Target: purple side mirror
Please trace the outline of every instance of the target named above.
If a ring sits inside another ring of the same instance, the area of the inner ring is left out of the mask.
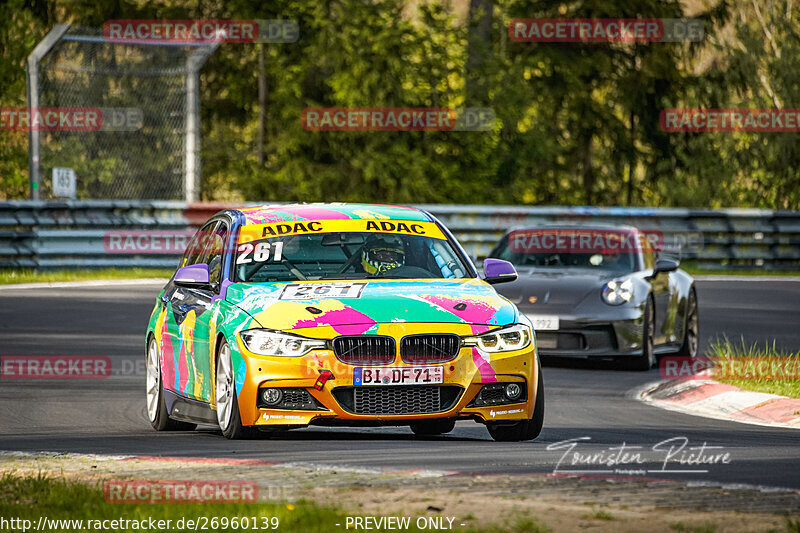
[[[518,275],[514,267],[510,262],[502,260],[490,258],[484,259],[484,279],[487,283],[494,284],[513,281],[517,279]]]
[[[196,264],[193,265],[182,267],[178,269],[173,279],[175,284],[181,286],[199,286],[208,285],[209,281],[209,268],[207,264]]]

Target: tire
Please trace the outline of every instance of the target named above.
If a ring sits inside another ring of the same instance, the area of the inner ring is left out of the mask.
[[[657,363],[654,351],[654,340],[655,320],[652,297],[648,297],[645,308],[644,317],[642,347],[642,353],[633,357],[626,362],[629,369],[639,371],[648,371]]]
[[[157,431],[188,431],[196,428],[196,424],[174,420],[169,417],[165,404],[158,346],[154,337],[150,337],[148,344],[146,356],[146,406],[148,418],[153,428]]]
[[[215,374],[216,378],[215,383],[216,409],[218,423],[223,435],[227,438],[233,440],[251,438],[257,433],[254,428],[242,426],[233,373],[231,354],[227,341],[223,340],[219,347]]]
[[[699,313],[695,288],[692,285],[688,298],[684,337],[682,345],[676,355],[696,358],[699,348]]]
[[[453,417],[448,419],[439,419],[418,421],[410,424],[410,427],[414,434],[424,436],[442,435],[450,432],[454,429],[456,421]]]
[[[494,441],[503,442],[515,442],[532,440],[539,436],[543,427],[545,402],[544,397],[544,387],[540,363],[538,366],[538,376],[537,395],[534,407],[534,411],[531,419],[518,422],[511,425],[491,425],[487,424],[487,428]]]

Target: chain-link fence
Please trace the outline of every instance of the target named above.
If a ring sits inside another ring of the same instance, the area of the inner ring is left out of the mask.
[[[49,128],[44,131],[31,131],[31,197],[44,199],[53,198],[52,169],[57,167],[74,169],[76,176],[76,198],[81,199],[196,199],[200,175],[199,70],[216,48],[215,44],[110,42],[104,39],[102,29],[60,26],[52,31],[29,57],[29,108],[92,108],[101,110],[104,126],[100,130],[71,131]]]

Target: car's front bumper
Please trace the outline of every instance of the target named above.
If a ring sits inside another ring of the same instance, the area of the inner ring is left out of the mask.
[[[559,321],[558,330],[537,330],[536,335],[540,356],[589,358],[594,357],[626,357],[635,356],[641,353],[644,321],[642,312],[637,307],[609,312],[607,316],[589,317],[558,313]],[[528,312],[529,318],[537,313]]]
[[[481,353],[477,348],[462,346],[453,360],[438,364],[443,365],[443,383],[434,385],[388,385],[354,386],[354,371],[359,365],[340,362],[332,350],[315,350],[302,357],[293,358],[260,356],[249,352],[239,338],[237,344],[245,371],[237,397],[243,425],[297,427],[311,424],[336,425],[408,424],[417,420],[451,418],[469,418],[488,423],[530,419],[537,392],[538,367],[533,344],[522,350],[497,354]],[[423,333],[453,333],[462,337],[477,333],[472,326],[465,324],[438,324],[392,323],[379,325],[369,333],[394,337],[399,348],[401,337]],[[266,408],[259,398],[259,391],[266,387],[306,391],[314,400],[314,406],[303,409]],[[524,392],[524,401],[475,405],[476,397],[484,384],[519,383]],[[334,339],[338,334],[330,325],[293,331],[308,337]],[[390,367],[413,367],[418,365],[404,363],[398,353]],[[325,370],[333,376],[323,384],[318,383]]]

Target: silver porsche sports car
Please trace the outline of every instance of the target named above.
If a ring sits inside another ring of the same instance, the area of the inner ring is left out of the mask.
[[[624,358],[632,369],[647,370],[654,365],[658,356],[669,354],[694,357],[697,353],[699,326],[697,296],[693,278],[678,267],[679,261],[670,257],[657,257],[659,236],[627,226],[583,225],[549,225],[513,229],[502,237],[488,256],[512,262],[520,275],[516,281],[498,286],[498,291],[518,306],[533,322],[540,356]]]

